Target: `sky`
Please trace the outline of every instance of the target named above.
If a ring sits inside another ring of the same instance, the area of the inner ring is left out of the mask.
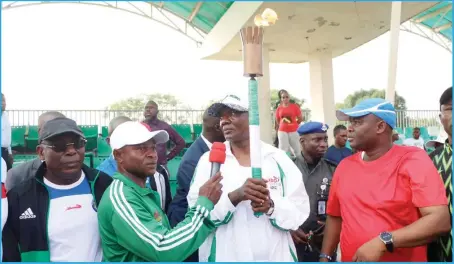
[[[112,9],[76,4],[52,4],[19,8],[2,11],[1,35],[2,68],[1,77],[2,92],[6,95],[8,109],[47,110],[91,110],[102,109],[118,100],[139,95],[159,92],[173,94],[193,108],[200,108],[209,100],[222,98],[226,93],[247,96],[247,79],[242,76],[242,63],[200,60],[197,56],[197,49],[194,43],[183,35],[148,19],[125,12]],[[407,101],[407,107],[411,110],[438,110],[438,98],[444,90],[452,85],[452,54],[432,42],[415,35],[401,31],[400,38],[396,89]],[[335,102],[342,102],[346,96],[361,89],[378,88],[384,89],[387,84],[389,34],[387,33],[368,43],[333,60]],[[310,102],[309,79],[309,64],[270,64],[271,89],[287,89],[292,94]]]

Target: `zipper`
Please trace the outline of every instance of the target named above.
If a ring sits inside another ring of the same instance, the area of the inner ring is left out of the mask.
[[[47,192],[48,198],[47,210],[46,219],[46,234],[47,244],[49,253],[50,255],[50,244],[48,228],[49,221],[50,209],[50,199],[49,192],[47,187],[44,183],[39,180],[35,178],[35,180],[43,186]],[[50,262],[50,259],[49,260]]]

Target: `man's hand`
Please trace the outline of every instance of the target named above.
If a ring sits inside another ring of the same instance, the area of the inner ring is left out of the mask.
[[[220,184],[220,182],[223,178],[220,172],[218,172],[211,178],[202,186],[200,187],[199,192],[199,196],[203,196],[206,197],[215,204],[217,204],[222,194],[222,184]]]
[[[272,201],[268,196],[268,200],[267,200],[262,204],[257,203],[255,202],[251,202],[252,210],[255,212],[268,213],[271,207],[271,203]]]
[[[308,234],[304,233],[302,229],[301,230],[300,228],[295,231],[291,230],[290,233],[294,242],[294,243],[299,244],[307,243]]]
[[[262,179],[248,178],[242,187],[228,194],[232,204],[236,206],[240,202],[249,200],[253,203],[258,204],[263,206],[265,202],[269,200],[269,192],[267,188],[266,182]]]
[[[375,238],[367,242],[360,247],[356,252],[352,259],[353,262],[376,262],[380,260],[380,259],[386,251],[386,247],[384,243],[378,238],[380,237],[375,237]]]

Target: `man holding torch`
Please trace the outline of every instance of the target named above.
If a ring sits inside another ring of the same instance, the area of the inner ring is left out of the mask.
[[[226,139],[226,162],[220,166],[222,176],[223,194],[211,213],[211,219],[217,226],[216,232],[209,236],[199,249],[199,261],[204,262],[253,262],[278,262],[297,261],[296,252],[289,230],[296,230],[307,218],[310,212],[309,201],[300,171],[285,152],[261,141],[258,150],[251,147],[248,104],[234,96],[227,96],[218,106],[218,114],[221,118],[220,125]],[[205,153],[197,165],[188,197],[188,203],[190,207],[196,203],[200,186],[209,178],[211,165],[209,161],[209,153]],[[253,152],[258,155],[261,162],[260,178],[251,177]]]

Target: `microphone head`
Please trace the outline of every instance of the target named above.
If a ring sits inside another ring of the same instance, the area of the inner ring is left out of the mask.
[[[225,144],[220,142],[214,142],[212,145],[211,149],[215,149],[225,152],[226,148]]]
[[[224,148],[223,150],[219,148],[215,148],[215,144],[213,144],[212,148],[209,155],[209,162],[213,163],[217,163],[224,164],[226,158],[225,145],[221,143],[219,144],[221,144],[225,147]]]

